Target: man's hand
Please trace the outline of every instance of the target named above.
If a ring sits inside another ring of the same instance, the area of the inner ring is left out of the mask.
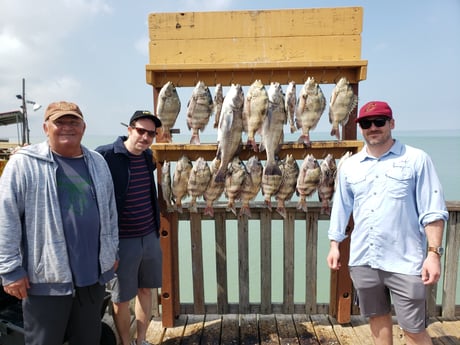
[[[19,299],[23,299],[27,297],[27,291],[30,287],[29,282],[27,277],[25,277],[21,279],[14,282],[3,287],[5,292]]]
[[[331,240],[329,253],[327,257],[327,262],[330,269],[335,270],[339,270],[341,266],[340,260],[340,256],[339,243]]]
[[[429,285],[437,283],[440,279],[441,269],[440,257],[435,253],[429,252],[423,264],[421,277],[424,284]]]

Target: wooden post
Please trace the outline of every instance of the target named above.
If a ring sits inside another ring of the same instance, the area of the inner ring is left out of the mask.
[[[350,242],[350,237],[354,224],[353,219],[351,216],[346,231],[347,239],[340,243],[340,252],[341,268],[337,271],[331,271],[330,305],[330,314],[336,318],[338,323],[349,323],[351,319],[351,310],[353,297],[352,284],[348,269]]]

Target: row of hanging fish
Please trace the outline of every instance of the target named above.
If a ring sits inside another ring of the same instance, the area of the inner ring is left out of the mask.
[[[284,219],[286,215],[285,203],[293,197],[294,193],[298,196],[297,209],[308,212],[307,201],[316,191],[322,204],[321,213],[330,214],[330,203],[334,194],[336,179],[341,165],[344,160],[351,156],[351,152],[346,152],[337,165],[331,153],[327,155],[320,163],[312,154],[307,154],[300,166],[290,153],[282,160],[275,161],[277,168],[281,170],[281,175],[269,175],[264,173],[266,169],[272,168],[267,161],[265,168],[256,156],[252,156],[245,164],[236,156],[227,164],[223,180],[214,178],[221,172],[221,160],[216,156],[210,164],[200,156],[194,163],[184,155],[177,162],[172,176],[170,162],[165,161],[162,168],[162,175],[161,179],[162,195],[167,207],[167,212],[183,212],[182,202],[185,198],[190,197],[189,209],[190,213],[198,213],[197,200],[201,196],[206,203],[203,214],[212,217],[214,213],[213,205],[223,194],[227,199],[226,209],[240,216],[245,215],[251,218],[250,203],[261,192],[266,206],[272,211],[272,200],[276,199],[276,210]],[[240,210],[238,214],[236,208],[236,202],[240,202]]]
[[[216,85],[213,97],[209,88],[203,81],[198,81],[187,104],[186,119],[188,128],[192,134],[190,144],[201,144],[199,135],[207,126],[211,116],[216,116],[213,127],[218,129],[218,140],[231,140],[235,146],[242,132],[247,133],[247,145],[257,152],[260,148],[255,139],[256,133],[261,136],[260,146],[264,146],[268,150],[272,150],[274,145],[282,143],[283,126],[289,122],[291,134],[301,129],[301,135],[298,141],[304,143],[307,147],[311,146],[310,131],[315,129],[326,107],[326,99],[319,85],[313,77],[308,77],[297,98],[296,85],[293,81],[289,83],[284,94],[280,83],[272,82],[267,90],[264,84],[260,80],[256,80],[250,85],[246,97],[240,84],[233,84],[224,97],[221,83]],[[358,101],[347,78],[342,77],[333,89],[329,104],[329,121],[332,125],[331,136],[341,139],[339,125],[343,127],[348,121],[350,113],[357,105]],[[170,131],[175,124],[181,109],[181,102],[175,86],[170,80],[161,89],[159,93],[156,113],[163,123],[163,139],[167,142],[172,142]],[[227,139],[229,129],[238,132]],[[270,139],[266,138],[268,129],[276,132],[270,132]]]

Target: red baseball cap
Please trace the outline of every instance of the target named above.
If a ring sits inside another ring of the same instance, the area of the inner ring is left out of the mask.
[[[374,116],[383,116],[387,117],[391,119],[392,117],[392,110],[389,105],[385,102],[381,101],[371,101],[362,106],[359,112],[358,116],[355,121],[356,122],[364,118]]]

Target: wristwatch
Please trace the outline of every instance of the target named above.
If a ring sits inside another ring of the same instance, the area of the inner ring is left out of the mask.
[[[444,248],[442,247],[428,247],[428,252],[433,252],[437,254],[438,256],[442,256],[444,252]]]

